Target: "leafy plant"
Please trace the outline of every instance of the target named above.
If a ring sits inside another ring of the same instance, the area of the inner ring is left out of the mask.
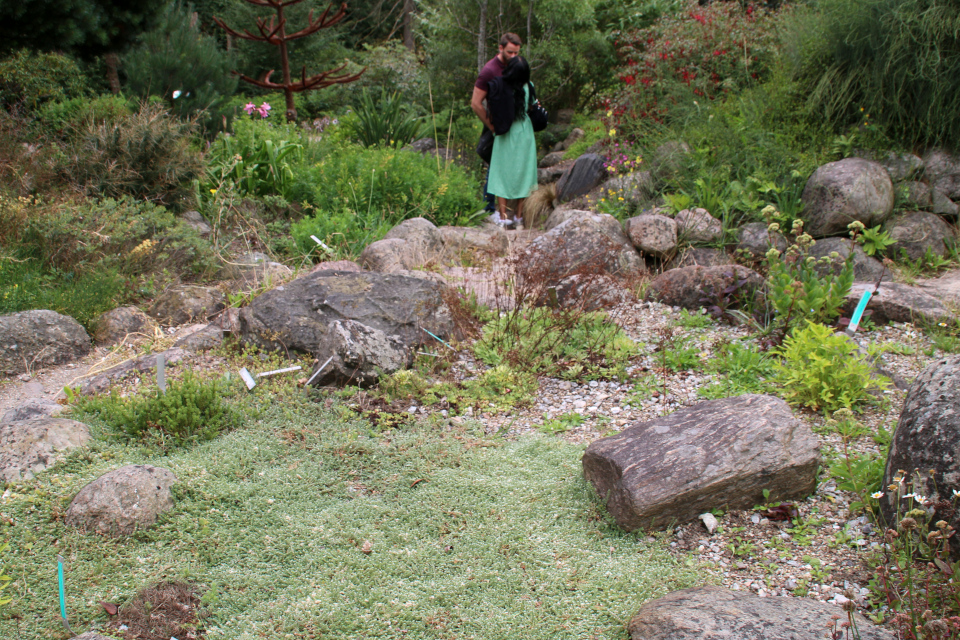
[[[238,424],[239,414],[225,402],[223,397],[227,390],[224,384],[216,380],[205,381],[198,378],[188,371],[180,381],[170,381],[164,394],[156,388],[150,395],[123,400],[114,389],[108,397],[95,397],[81,401],[77,406],[83,412],[95,414],[124,438],[136,440],[144,440],[157,444],[166,449],[175,446],[183,446],[215,438],[220,432]]]
[[[679,316],[673,323],[677,326],[688,328],[695,328],[697,329],[709,327],[713,324],[711,317],[701,310],[697,312],[692,313],[686,309],[681,309]]]
[[[748,393],[766,393],[777,373],[776,359],[773,355],[762,351],[755,346],[745,345],[739,342],[731,342],[721,346],[708,363],[708,369],[720,376],[719,380],[703,387],[699,390],[701,396],[711,399],[723,398]]]
[[[849,409],[840,409],[827,422],[825,429],[839,436],[842,444],[842,449],[834,462],[829,466],[828,473],[836,480],[838,488],[855,494],[858,499],[850,504],[851,512],[866,508],[876,517],[877,495],[881,487],[886,462],[885,458],[874,453],[862,453],[856,450],[855,443],[870,434],[869,430],[855,418]],[[889,448],[890,434],[881,427],[874,439],[882,450]]]
[[[802,223],[798,221],[794,226],[797,242],[789,247],[783,256],[774,248],[767,254],[768,272],[767,296],[781,326],[784,335],[801,320],[817,323],[829,322],[838,316],[853,282],[853,252],[848,257],[839,273],[821,276],[815,269],[818,260],[805,254],[813,241],[809,235],[797,232],[802,231]],[[826,256],[820,260],[828,262],[833,258]]]
[[[842,408],[853,409],[873,399],[872,392],[881,391],[889,386],[889,380],[874,374],[869,361],[859,353],[858,346],[844,335],[833,332],[830,328],[808,320],[805,327],[797,329],[784,342],[778,352],[782,360],[777,366],[777,381],[781,386],[781,395],[791,403],[830,413]]]
[[[553,419],[545,419],[538,428],[548,434],[557,434],[566,432],[582,424],[585,419],[580,413],[566,413],[560,415]]]
[[[262,136],[257,134],[266,131],[266,124],[253,124],[248,120],[239,120],[234,125],[237,134],[233,136],[220,135],[211,148],[208,163],[208,180],[201,188],[201,192],[215,190],[226,180],[232,182],[240,195],[277,195],[288,197],[294,174],[291,166],[302,159],[303,145],[298,141],[290,139],[275,139],[271,136]]]
[[[36,110],[46,103],[55,102],[81,97],[87,94],[89,90],[87,80],[74,59],[61,53],[49,52],[40,53],[21,48],[0,60],[0,106],[12,112],[24,111],[29,112]]]
[[[11,602],[12,598],[8,597],[3,599],[2,595],[3,591],[12,584],[12,578],[3,572],[3,565],[0,563],[0,608]],[[0,546],[0,557],[8,548],[10,543],[5,543]]]
[[[358,141],[365,147],[378,146],[387,146],[399,148],[418,138],[425,126],[421,118],[411,116],[399,93],[389,94],[382,92],[379,100],[375,101],[370,95],[368,91],[364,89],[356,110],[356,119],[350,122],[349,129]]]
[[[569,315],[542,306],[514,314],[505,314],[484,326],[482,335],[472,348],[478,358],[492,365],[510,363],[527,371],[570,379],[589,379],[619,377],[625,376],[625,369],[631,358],[639,354],[636,345],[604,312],[586,312]]]
[[[880,225],[872,228],[864,228],[861,234],[857,236],[856,240],[862,245],[864,252],[871,256],[884,253],[887,247],[888,247],[896,242],[887,231],[882,231]]]

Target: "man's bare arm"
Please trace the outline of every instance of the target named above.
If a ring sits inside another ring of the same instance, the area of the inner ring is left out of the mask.
[[[474,87],[470,105],[477,116],[483,123],[486,127],[492,131],[494,128],[488,116],[482,101],[487,97],[487,91]]]

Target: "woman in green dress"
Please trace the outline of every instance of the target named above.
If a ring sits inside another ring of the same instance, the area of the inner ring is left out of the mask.
[[[532,124],[527,114],[531,92],[529,64],[521,56],[515,56],[509,62],[503,73],[504,98],[512,97],[512,123],[506,133],[495,136],[490,166],[488,192],[497,196],[498,209],[502,226],[512,227],[518,222],[522,222],[524,200],[528,197],[537,184],[537,165],[536,144]],[[507,214],[507,200],[517,200],[513,220]]]

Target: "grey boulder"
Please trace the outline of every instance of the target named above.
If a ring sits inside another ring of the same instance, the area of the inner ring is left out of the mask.
[[[476,253],[497,256],[505,255],[509,247],[509,239],[507,233],[503,229],[498,227],[488,230],[472,227],[442,226],[438,230],[442,239],[444,255],[458,257],[466,253]]]
[[[583,270],[623,277],[635,277],[646,273],[646,267],[642,258],[624,233],[620,224],[615,218],[606,214],[579,213],[538,237],[528,245],[527,254],[543,272],[545,278],[554,284],[565,277]]]
[[[412,346],[431,340],[425,330],[443,338],[451,335],[454,329],[450,311],[443,298],[445,287],[435,282],[420,278],[364,271],[358,272],[321,271],[304,276],[260,295],[240,311],[240,331],[242,340],[273,350],[289,350],[320,355],[318,349],[327,333],[329,324],[337,320],[354,320],[391,336],[398,336],[405,345]]]
[[[566,308],[579,308],[585,311],[593,311],[599,309],[609,309],[625,303],[635,301],[636,297],[625,285],[623,281],[609,276],[601,275],[585,275],[575,274],[561,280],[556,287],[557,301],[560,306]],[[549,300],[540,302],[546,304]]]
[[[677,250],[678,234],[678,226],[675,220],[666,216],[658,215],[640,215],[628,219],[625,224],[626,234],[635,247],[646,255],[662,258],[672,255]]]
[[[772,248],[782,252],[787,249],[788,243],[785,237],[777,231],[770,233],[768,224],[762,223],[749,223],[742,226],[739,230],[739,236],[737,250],[743,252],[752,259],[756,260],[764,258],[768,251]]]
[[[171,488],[177,481],[176,475],[166,469],[149,465],[130,465],[115,470],[104,475],[85,486],[74,498],[67,510],[65,518],[66,525],[88,532],[112,536],[128,535],[153,525],[161,514],[173,508],[174,504]]]
[[[901,214],[890,220],[885,224],[885,229],[895,242],[886,249],[891,255],[898,256],[905,254],[911,260],[918,260],[924,256],[929,249],[933,254],[942,257],[947,253],[947,244],[954,239],[954,233],[952,229],[942,218],[935,214],[926,212],[916,211]]]
[[[704,267],[696,266],[677,268],[666,271],[652,280],[647,290],[646,298],[666,304],[691,309],[697,309],[708,306],[728,287],[739,285],[737,295],[747,297],[755,295],[764,285],[764,279],[757,273],[740,265],[725,265],[727,266]]]
[[[153,337],[155,331],[158,327],[157,322],[135,306],[125,306],[108,311],[102,314],[97,321],[96,325],[95,338],[97,344],[104,345],[119,343],[130,337],[134,340]]]
[[[557,200],[562,203],[581,195],[587,194],[599,185],[607,176],[603,157],[593,153],[585,153],[579,157],[571,168],[565,172],[558,182],[556,188]]]
[[[933,189],[954,200],[960,197],[960,155],[950,153],[942,149],[932,149],[923,156],[924,168],[924,176]]]
[[[847,238],[832,237],[817,240],[809,250],[809,255],[819,259],[814,271],[822,276],[829,274],[838,275],[852,252],[854,279],[858,281],[877,281],[882,276],[887,280],[891,279],[892,275],[889,270],[885,270],[882,263],[877,259],[867,255],[862,246]],[[829,257],[833,252],[837,253],[837,257],[827,262],[820,262],[820,258]]]
[[[748,509],[766,500],[802,499],[815,490],[819,459],[818,440],[807,425],[797,420],[784,400],[768,396],[748,395],[703,402],[682,408],[669,416],[631,425],[618,434],[597,440],[588,446],[582,460],[584,474],[621,528],[631,531],[641,528],[656,530],[695,520],[700,514],[717,507],[730,510]]]
[[[869,228],[883,223],[893,211],[894,201],[894,191],[893,184],[887,171],[880,164],[859,158],[849,158],[835,162],[829,163],[818,168],[808,180],[801,197],[805,206],[802,216],[806,223],[805,231],[816,238],[847,233],[847,226],[854,221],[859,221]]]
[[[261,252],[249,252],[235,259],[224,268],[224,277],[239,280],[246,284],[259,286],[265,283],[275,284],[283,281],[291,276],[293,272],[289,267],[273,260],[268,255]]]
[[[8,422],[4,420],[0,427],[0,478],[8,482],[31,479],[36,474],[50,467],[62,458],[63,453],[86,444],[90,438],[89,429],[85,424],[72,420],[48,417],[38,417],[26,421]]]
[[[388,336],[384,332],[351,320],[332,321],[317,354],[325,360],[317,366],[323,366],[323,370],[314,369],[311,384],[318,386],[336,385],[340,386],[353,385],[365,387],[375,384],[381,376],[386,376],[406,367],[412,360],[412,350],[397,338]],[[325,359],[332,357],[328,365]]]
[[[920,374],[909,389],[892,441],[884,474],[883,487],[889,486],[902,469],[911,485],[909,491],[920,493],[935,503],[944,501],[930,522],[945,519],[955,528],[960,527],[960,512],[953,510],[955,491],[960,491],[960,356],[956,355],[932,363]],[[887,490],[880,501],[881,512],[885,522],[892,527],[902,513],[902,496],[908,492],[906,482],[900,492]],[[955,539],[951,541],[953,553],[960,551],[960,545]]]
[[[721,222],[710,214],[706,209],[700,208],[684,209],[677,214],[676,219],[679,240],[692,244],[705,244],[720,241],[723,237],[723,231]]]
[[[41,417],[54,417],[60,414],[65,407],[49,397],[32,397],[25,400],[20,404],[4,412],[0,420],[0,424],[23,421]]]
[[[644,604],[628,623],[629,640],[802,640],[822,638],[833,616],[840,616],[840,621],[846,621],[847,615],[839,606],[804,598],[778,597],[761,597],[748,592],[727,590],[713,585],[677,591]],[[896,636],[888,631],[875,626],[862,616],[855,613],[860,640],[895,640]]]
[[[601,189],[607,196],[617,198],[622,197],[627,204],[640,205],[646,202],[652,197],[655,187],[653,178],[649,171],[635,171],[624,175],[615,177],[603,183]]]
[[[225,308],[225,295],[217,288],[194,285],[176,285],[159,295],[150,309],[150,315],[165,325],[180,325],[195,321],[209,320],[212,316]]]
[[[721,249],[702,247],[686,247],[666,262],[663,266],[664,271],[686,267],[700,266],[703,267],[714,267],[735,264],[733,260],[725,251]]]
[[[90,338],[83,327],[73,318],[48,310],[34,310],[0,316],[0,372],[12,375],[23,373],[36,368],[77,361],[88,353],[91,348]]]
[[[866,308],[870,313],[871,320],[877,324],[885,324],[891,322],[929,323],[952,322],[955,318],[941,301],[917,287],[899,283],[884,282],[877,293],[872,295]],[[854,282],[845,300],[842,311],[848,318],[852,314],[865,290],[874,291],[876,282]]]

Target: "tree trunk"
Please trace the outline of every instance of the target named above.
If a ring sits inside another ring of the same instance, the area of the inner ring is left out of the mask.
[[[118,55],[112,52],[105,55],[104,59],[107,71],[107,79],[111,92],[116,95],[120,93],[121,88],[118,74],[119,60]]]
[[[414,4],[414,0],[404,0],[403,14],[403,42],[405,47],[411,52],[415,52],[415,45],[413,33]]]
[[[283,6],[277,7],[278,21],[278,31],[276,37],[279,41],[279,45],[285,97],[285,114],[287,122],[296,122],[297,116],[292,88],[292,83],[287,46],[285,30],[285,19],[283,13]]]
[[[486,40],[486,32],[487,12],[488,0],[479,0],[480,9],[477,48],[478,74],[482,69],[486,62],[485,44]]]
[[[526,24],[526,39],[527,51],[526,53],[527,59],[531,59],[531,48],[530,46],[532,42],[532,24],[534,0],[529,0]]]

